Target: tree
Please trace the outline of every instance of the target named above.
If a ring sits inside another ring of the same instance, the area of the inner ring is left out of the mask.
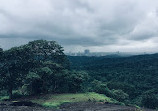
[[[29,42],[28,44],[20,46],[21,47],[15,47],[3,52],[3,58],[1,62],[2,65],[0,67],[1,72],[0,75],[2,79],[1,80],[1,84],[4,84],[1,86],[6,86],[2,88],[8,89],[8,91],[10,99],[12,98],[12,90],[17,88],[23,86],[24,82],[23,81],[29,78],[27,78],[30,73],[28,72],[31,72],[37,69],[37,68],[41,68],[45,62],[50,60],[53,63],[58,63],[56,64],[63,66],[61,67],[66,67],[67,62],[65,54],[62,52],[64,51],[63,48],[54,41],[38,40],[34,40],[36,41]],[[60,70],[59,68],[58,70]]]
[[[141,95],[140,100],[142,101],[140,101],[142,106],[148,108],[154,108],[152,109],[158,108],[158,94],[157,96],[158,89],[153,89],[146,91]]]
[[[42,92],[42,88],[41,87],[43,82],[41,78],[38,74],[33,72],[29,72],[26,78],[26,81],[24,85],[23,84],[23,88],[27,88],[25,89],[25,93],[29,95],[38,94]]]
[[[109,97],[114,98],[114,93],[107,87],[106,83],[102,82],[103,81],[94,80],[94,82],[93,80],[91,84],[92,84],[91,88],[92,86],[92,91],[102,94],[104,94]]]
[[[25,87],[23,88],[26,88],[28,93],[26,94],[32,95],[36,94],[52,92],[56,90],[57,86],[57,82],[55,81],[60,81],[60,79],[64,79],[65,78],[60,78],[58,77],[60,73],[64,74],[62,73],[63,71],[63,67],[58,64],[54,63],[51,61],[44,61],[46,62],[41,62],[40,67],[32,69],[33,70],[29,70],[32,71],[28,73],[26,78],[24,84]],[[52,90],[53,89],[55,90]]]
[[[147,108],[154,108],[152,109],[158,108],[158,97],[154,94],[147,94],[143,95],[141,103],[143,104],[141,105]]]
[[[113,90],[113,92],[115,96],[114,98],[119,101],[121,102],[125,102],[124,101],[129,99],[129,95],[121,90]]]
[[[16,48],[12,48],[12,49],[5,51],[3,53],[1,64],[1,69],[0,67],[1,73],[0,72],[1,80],[1,85],[2,83],[1,88],[4,89],[8,89],[9,97],[11,100],[12,96],[12,92],[13,88],[17,88],[17,86],[18,86],[22,83],[19,81],[22,81],[21,66],[20,60],[21,61],[22,61],[21,57],[18,54],[18,50]]]
[[[4,49],[0,48],[0,63],[1,63],[3,56],[3,50]]]
[[[82,85],[88,78],[88,74],[86,72],[82,71],[71,71],[69,74],[68,82],[69,80],[68,84],[69,88],[69,92],[75,93],[81,91]]]
[[[0,48],[0,54],[2,54],[3,50],[4,49]]]

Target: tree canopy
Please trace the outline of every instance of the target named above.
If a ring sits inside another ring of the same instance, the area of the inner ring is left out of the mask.
[[[80,78],[73,76],[73,74],[69,71],[68,67],[69,63],[67,58],[63,51],[64,51],[62,47],[54,41],[38,40],[34,40],[36,41],[29,42],[28,44],[17,47],[14,47],[8,50],[4,51],[1,48],[0,53],[3,53],[3,56],[1,57],[0,74],[1,78],[0,81],[1,85],[1,89],[7,89],[9,94],[10,98],[12,98],[12,91],[19,88],[22,90],[23,94],[38,94],[46,92],[46,93],[51,92],[62,92],[60,91],[66,92],[61,87],[65,86],[69,87],[71,86],[72,88],[75,87],[74,91],[78,91],[80,87],[79,87],[83,80],[82,79],[84,78],[80,77]],[[69,80],[75,84],[77,85],[71,85],[73,84],[68,81]],[[76,79],[76,81],[72,81],[72,79]],[[79,84],[74,82],[79,81]],[[71,91],[69,90],[67,89],[67,91]]]

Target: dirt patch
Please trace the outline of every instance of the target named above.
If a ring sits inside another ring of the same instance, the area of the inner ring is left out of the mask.
[[[36,105],[33,104],[29,102],[24,101],[22,102],[17,102],[15,106],[15,101],[13,105],[13,102],[1,102],[0,105],[0,111],[155,111],[157,110],[152,110],[148,109],[138,110],[138,109],[134,107],[124,106],[117,105],[105,103],[96,103],[90,102],[74,103],[68,103],[61,105],[62,106],[58,109],[54,109],[46,108]]]
[[[0,111],[56,111],[58,110],[49,109],[40,107],[36,107],[22,106],[0,106]]]
[[[65,104],[60,107],[62,109],[66,111],[137,111],[137,108],[133,107],[123,106],[111,104],[105,103],[72,103],[70,104]]]
[[[29,107],[41,106],[35,103],[33,103],[30,101],[3,101],[5,102],[0,102],[0,106],[31,106]]]
[[[37,104],[33,103],[29,101],[3,101],[5,102],[0,102],[0,111],[58,111],[55,109],[51,109],[45,108]]]

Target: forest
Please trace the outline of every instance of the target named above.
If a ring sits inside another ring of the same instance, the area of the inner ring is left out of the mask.
[[[135,104],[139,106],[151,108],[157,108],[158,106],[158,58],[158,54],[145,54],[147,55],[142,55],[127,57],[111,57],[107,56],[101,57],[71,56],[68,57],[71,63],[71,69],[81,71],[79,70],[83,70],[88,73],[90,78],[89,81],[91,85],[89,88],[91,87],[93,91],[104,94],[108,95],[110,97],[122,102],[126,104]]]
[[[10,100],[19,97],[33,95],[47,94],[51,93],[55,94],[72,93],[79,93],[94,92],[106,95],[106,96],[123,104],[128,105],[137,105],[142,107],[151,108],[158,108],[158,54],[147,55],[143,55],[127,57],[97,57],[75,56],[66,56],[64,53],[64,48],[54,41],[39,40],[35,40],[27,44],[16,47],[6,50],[0,49],[0,96],[8,95]]]

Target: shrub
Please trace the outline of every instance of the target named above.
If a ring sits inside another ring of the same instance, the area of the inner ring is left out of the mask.
[[[93,91],[101,94],[105,94],[106,96],[114,98],[112,97],[114,97],[114,93],[110,90],[109,89],[106,84],[100,81],[96,80],[95,79],[92,83],[92,85]]]
[[[122,102],[127,101],[129,99],[129,95],[124,92],[121,90],[113,90],[114,95],[115,97],[114,98],[119,101]]]

